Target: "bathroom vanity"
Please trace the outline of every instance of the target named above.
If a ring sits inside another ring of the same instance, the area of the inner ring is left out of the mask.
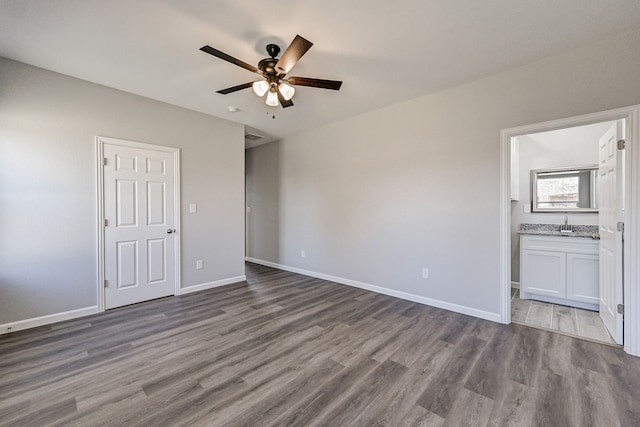
[[[520,278],[521,284],[520,297],[524,299],[533,299],[598,311],[599,301],[599,239],[596,226],[575,226],[572,231],[561,233],[558,225],[522,224],[520,231]]]

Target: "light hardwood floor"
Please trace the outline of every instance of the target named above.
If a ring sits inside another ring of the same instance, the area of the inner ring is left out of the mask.
[[[519,289],[512,288],[511,310],[512,314],[512,322],[558,331],[567,334],[613,345],[617,345],[607,330],[602,320],[597,312],[555,304],[519,298]]]
[[[316,279],[248,263],[246,282],[179,297],[172,297],[114,310],[103,314],[0,337],[0,424],[22,426],[58,425],[111,426],[223,426],[465,426],[634,426],[640,419],[640,360],[624,354],[620,349],[514,324],[507,326]]]

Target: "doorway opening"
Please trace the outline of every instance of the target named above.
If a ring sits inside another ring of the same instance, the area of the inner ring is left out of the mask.
[[[501,321],[523,323],[602,342],[624,344],[625,352],[640,356],[640,329],[637,325],[640,291],[638,287],[639,268],[629,261],[623,266],[622,259],[636,259],[638,255],[638,197],[635,193],[640,186],[639,176],[633,172],[639,163],[638,136],[639,106],[502,130],[501,135]],[[624,141],[625,146],[618,150],[618,141]]]
[[[511,210],[511,273],[512,289],[511,310],[512,322],[543,328],[578,337],[610,344],[616,343],[599,314],[600,290],[599,279],[599,199],[606,195],[607,188],[598,190],[599,141],[613,126],[625,127],[621,120],[598,123],[512,137]],[[616,184],[623,185],[623,176]]]

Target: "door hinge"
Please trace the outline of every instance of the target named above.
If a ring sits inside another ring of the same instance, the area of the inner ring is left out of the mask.
[[[108,225],[108,219],[105,219],[104,222],[104,226],[107,227]]]
[[[621,139],[617,141],[617,149],[620,150],[624,150],[626,146],[626,141],[623,139]]]
[[[620,314],[624,314],[624,304],[618,304],[617,307],[617,312]]]
[[[108,280],[105,280],[104,283],[104,287],[107,288],[108,286]]]
[[[108,160],[107,157],[104,157],[103,161],[103,165],[106,166],[108,164]]]
[[[617,231],[622,232],[624,232],[624,222],[617,222]]]

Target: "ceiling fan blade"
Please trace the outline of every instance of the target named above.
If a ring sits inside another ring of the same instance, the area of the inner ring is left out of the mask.
[[[248,70],[255,73],[261,74],[258,68],[240,60],[235,58],[212,47],[205,44],[200,50],[207,53],[233,64],[239,66]]]
[[[241,90],[251,87],[252,87],[253,83],[254,82],[249,82],[243,84],[221,90],[215,91],[218,93],[226,95],[227,94]]]
[[[312,78],[300,77],[293,76],[286,79],[289,83],[293,85],[314,87],[319,88],[335,90],[339,90],[342,84],[342,81],[338,81]]]
[[[279,101],[283,108],[286,108],[294,105],[292,101],[290,100],[286,100],[280,92],[281,91],[277,91]]]
[[[275,68],[278,73],[283,75],[288,73],[295,65],[298,61],[314,44],[298,35],[297,35],[276,64]]]

